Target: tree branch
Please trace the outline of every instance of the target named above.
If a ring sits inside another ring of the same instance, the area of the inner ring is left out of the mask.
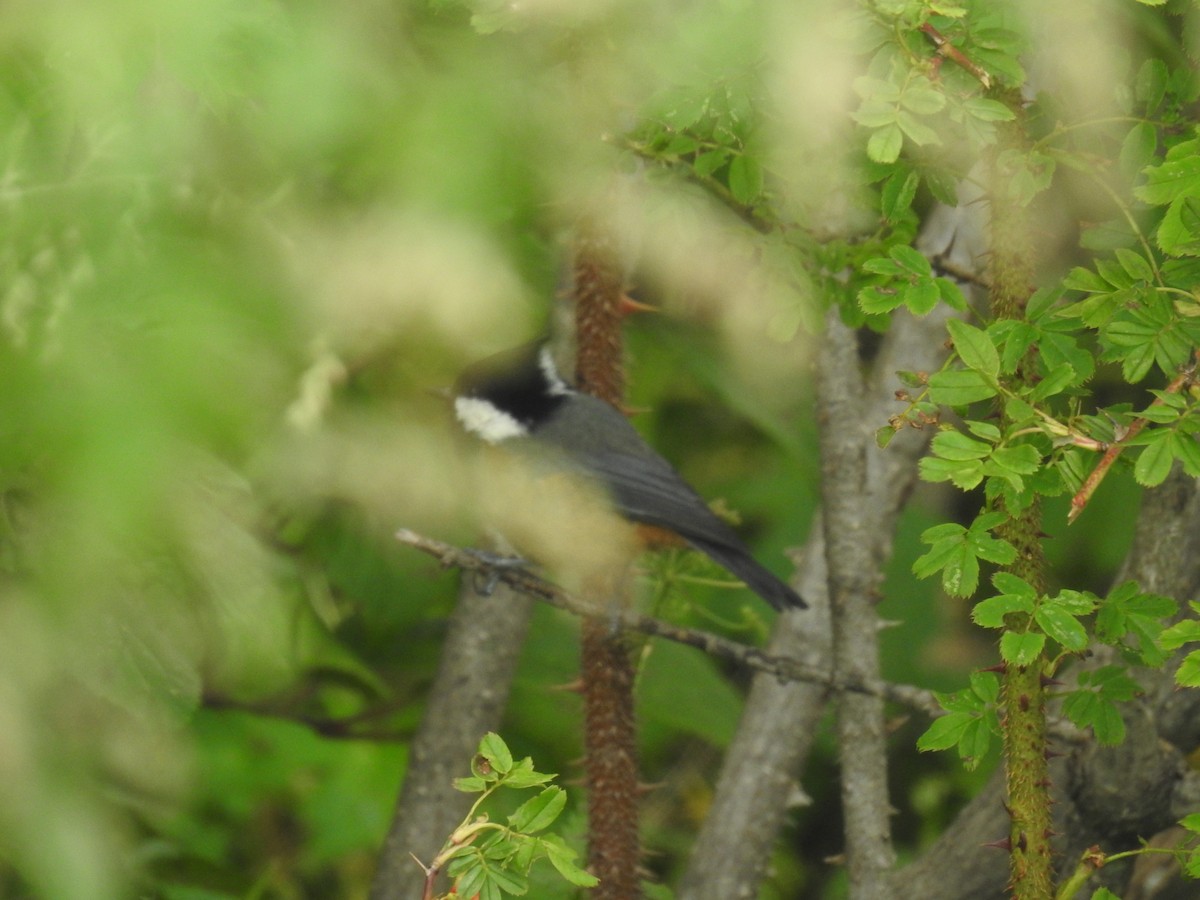
[[[406,528],[396,533],[397,541],[436,558],[443,566],[454,567],[488,576],[516,591],[583,618],[600,618],[619,630],[628,630],[694,647],[716,658],[743,668],[769,674],[777,680],[817,684],[824,688],[876,697],[905,706],[930,717],[943,714],[932,692],[912,685],[888,683],[878,678],[858,679],[807,665],[800,660],[772,654],[760,648],[744,645],[705,631],[678,626],[631,610],[597,606],[568,593],[524,568],[511,565],[416,533]]]
[[[530,597],[506,588],[497,595],[485,596],[464,582],[450,625],[421,726],[413,742],[403,784],[371,889],[370,900],[402,900],[422,896],[427,876],[412,859],[432,859],[469,810],[472,797],[453,788],[453,780],[466,770],[483,735],[499,728],[533,607]]]

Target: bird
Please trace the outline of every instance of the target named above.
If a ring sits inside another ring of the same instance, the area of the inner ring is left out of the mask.
[[[484,444],[526,458],[539,474],[566,474],[595,489],[620,517],[646,531],[663,532],[679,538],[741,579],[747,587],[779,611],[808,606],[797,592],[756,560],[731,527],[715,515],[702,498],[664,457],[650,446],[622,412],[606,402],[575,389],[559,372],[549,342],[534,341],[489,357],[464,369],[451,390],[455,418],[463,431]]]

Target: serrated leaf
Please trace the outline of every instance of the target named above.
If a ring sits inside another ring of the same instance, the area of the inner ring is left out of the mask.
[[[730,154],[727,149],[717,149],[698,154],[691,166],[697,174],[702,177],[710,176],[724,165],[728,159]]]
[[[546,853],[547,857],[556,870],[568,881],[572,884],[584,887],[593,887],[600,883],[598,879],[578,866],[575,862],[577,855],[576,851],[565,844],[559,836],[551,834],[541,838],[540,842]]]
[[[505,774],[513,768],[513,758],[506,744],[500,736],[492,731],[484,736],[479,745],[478,754],[486,760],[494,773]]]
[[[1037,383],[1033,390],[1029,392],[1029,399],[1035,401],[1044,400],[1061,392],[1075,382],[1078,375],[1072,366],[1065,364],[1059,364],[1047,376]]]
[[[888,313],[896,309],[904,303],[904,296],[901,292],[894,289],[871,285],[864,288],[858,293],[858,302],[861,309],[869,315],[879,315]]]
[[[762,193],[763,185],[763,174],[762,169],[758,161],[748,155],[739,155],[730,163],[729,172],[729,188],[736,200],[744,205],[752,205]]]
[[[923,752],[945,750],[957,746],[968,728],[977,717],[967,713],[949,713],[933,720],[928,729],[918,738],[917,745],[918,750]]]
[[[975,420],[968,420],[963,423],[971,433],[992,444],[1000,442],[1002,434],[999,428],[992,423]]]
[[[567,796],[564,790],[556,786],[551,786],[521,805],[509,818],[510,827],[519,832],[530,834],[543,830],[555,820],[565,807]]]
[[[904,304],[913,315],[920,317],[925,316],[937,306],[941,296],[937,285],[932,278],[922,278],[906,288],[903,292]]]
[[[1101,277],[1092,270],[1080,267],[1076,267],[1071,270],[1063,281],[1063,286],[1068,289],[1089,292],[1108,292],[1111,288]]]
[[[1164,649],[1172,651],[1190,642],[1200,641],[1200,620],[1194,619],[1183,619],[1163,631],[1160,641]]]
[[[885,183],[881,192],[881,211],[885,219],[889,221],[894,221],[909,210],[920,182],[919,175],[914,171],[904,172],[900,171],[892,174]]]
[[[980,700],[986,703],[996,703],[999,697],[1000,687],[999,680],[994,673],[975,671],[969,674],[970,689]]]
[[[1195,196],[1200,193],[1200,154],[1190,153],[1164,162],[1160,165],[1147,168],[1145,172],[1147,179],[1145,184],[1135,188],[1134,193],[1140,200],[1153,205],[1166,205],[1183,196]],[[1178,146],[1174,150],[1180,150]]]
[[[1041,463],[1041,455],[1032,444],[1021,444],[1016,446],[1010,446],[997,448],[992,455],[991,461],[995,466],[1020,475],[1030,475],[1037,471]]]
[[[897,110],[896,123],[906,137],[918,145],[937,144],[941,143],[940,137],[935,130],[921,121],[912,114],[905,110]]]
[[[971,613],[973,621],[981,627],[990,628],[1005,628],[1004,616],[1015,613],[1033,613],[1034,604],[1032,600],[1023,596],[1012,594],[1002,594],[981,601],[974,606]]]
[[[929,380],[930,398],[936,403],[947,406],[960,407],[991,398],[996,395],[998,389],[977,371],[969,369],[940,371],[931,375]]]
[[[945,459],[959,461],[966,460],[981,459],[991,454],[993,449],[990,444],[975,440],[957,431],[941,431],[933,437],[931,448],[936,455]]]
[[[454,788],[462,792],[481,792],[487,789],[490,783],[483,778],[475,776],[463,777],[454,779],[453,784]]]
[[[935,281],[941,300],[954,310],[963,311],[967,310],[967,301],[959,285],[954,281],[945,277],[936,277]]]
[[[963,103],[963,108],[966,113],[973,118],[987,122],[1010,121],[1016,117],[1013,111],[999,101],[980,97],[975,97],[967,100]]]
[[[967,323],[957,319],[950,319],[946,325],[960,358],[967,367],[983,374],[990,379],[995,379],[999,373],[1000,364],[998,352],[987,333]]]
[[[1156,440],[1143,448],[1137,460],[1134,470],[1135,481],[1144,486],[1151,487],[1161,484],[1169,475],[1174,459],[1169,441],[1170,432],[1160,432]]]
[[[1149,262],[1140,254],[1125,248],[1116,248],[1115,253],[1118,262],[1131,278],[1148,282],[1153,282],[1155,278],[1154,272]]]
[[[1000,643],[1001,656],[1008,664],[1020,667],[1026,667],[1032,665],[1039,657],[1044,647],[1045,641],[1045,635],[1039,632],[1032,631],[1023,633],[1008,631],[1002,635]]]
[[[916,249],[906,244],[896,244],[889,249],[889,255],[901,268],[903,272],[918,279],[929,278],[932,273],[931,266],[927,257]]]
[[[1180,685],[1186,687],[1200,687],[1200,651],[1192,651],[1183,661],[1176,672],[1176,682]]]
[[[1038,625],[1049,637],[1057,642],[1066,650],[1072,652],[1080,652],[1088,646],[1088,635],[1086,629],[1070,612],[1058,605],[1045,604],[1036,611],[1034,618]]]
[[[1169,73],[1165,63],[1162,59],[1152,57],[1144,62],[1140,68],[1135,80],[1135,96],[1146,108],[1148,112],[1152,112],[1163,101],[1169,80]]]
[[[933,483],[949,481],[962,490],[967,491],[972,490],[981,483],[986,474],[982,460],[952,460],[930,457],[925,457],[919,461],[919,472],[921,479]]]
[[[1153,161],[1157,145],[1157,132],[1154,126],[1147,122],[1140,122],[1132,128],[1123,141],[1119,153],[1119,161],[1123,172],[1131,174],[1139,172]]]
[[[919,77],[912,80],[901,95],[900,104],[918,115],[932,115],[942,110],[946,104],[946,96],[927,78]]]
[[[873,131],[867,143],[867,155],[873,161],[884,165],[893,163],[898,159],[903,145],[903,133],[897,124],[893,123]]]

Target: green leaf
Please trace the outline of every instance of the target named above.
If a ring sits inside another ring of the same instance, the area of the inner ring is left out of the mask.
[[[941,297],[937,284],[932,278],[922,278],[903,291],[904,304],[913,315],[920,317],[926,315],[936,307]]]
[[[864,288],[858,294],[859,307],[866,313],[872,315],[886,314],[894,310],[903,304],[904,296],[901,292],[894,289],[871,285]]]
[[[951,308],[958,311],[966,311],[967,303],[962,290],[956,282],[946,277],[936,277],[935,281],[941,300]]]
[[[920,76],[911,80],[900,97],[900,103],[909,110],[920,115],[932,115],[942,110],[946,104],[945,94],[940,90],[927,78]]]
[[[1088,292],[1108,292],[1111,288],[1101,277],[1091,270],[1075,266],[1062,282],[1067,289]]]
[[[532,834],[545,829],[555,820],[565,807],[567,797],[566,792],[556,786],[551,786],[521,805],[509,818],[510,827],[521,833]]]
[[[513,758],[506,744],[500,736],[493,732],[488,732],[481,741],[478,750],[478,754],[488,761],[493,771],[503,774],[511,770],[513,763]]]
[[[989,444],[975,440],[957,431],[941,431],[933,437],[931,448],[935,454],[945,459],[958,461],[984,458],[991,454],[993,447]]]
[[[1133,127],[1123,140],[1119,155],[1119,160],[1122,171],[1130,174],[1139,172],[1153,161],[1157,145],[1157,132],[1154,126],[1147,122],[1140,122]]]
[[[896,115],[896,123],[906,137],[918,145],[941,144],[940,138],[935,130],[921,121],[906,110],[899,110]]]
[[[916,576],[923,579],[941,570],[943,589],[955,596],[970,596],[978,586],[979,558],[1005,565],[1013,561],[1016,552],[1010,543],[992,537],[987,531],[1005,519],[1002,514],[990,513],[979,516],[968,530],[952,522],[928,529],[921,535],[922,542],[932,545],[930,550],[915,561],[912,570]]]
[[[1020,475],[1030,475],[1037,471],[1041,463],[1041,455],[1032,444],[1021,444],[1016,446],[1010,446],[997,448],[992,455],[991,461],[996,468]]]
[[[1176,673],[1176,681],[1180,686],[1189,687],[1200,687],[1200,651],[1192,651],[1181,663]]]
[[[910,209],[921,179],[916,171],[899,171],[892,174],[884,184],[881,194],[881,212],[886,220],[893,222]]]
[[[999,373],[999,355],[990,337],[983,331],[967,323],[957,319],[950,319],[946,324],[960,358],[967,367],[977,371],[991,379],[995,379]]]
[[[999,680],[994,673],[975,671],[970,673],[969,678],[971,692],[983,702],[993,704],[999,700],[1000,686]]]
[[[1117,260],[1128,275],[1134,279],[1152,283],[1155,279],[1154,272],[1149,262],[1140,254],[1125,248],[1116,248],[1115,253]]]
[[[1143,104],[1148,112],[1153,112],[1162,101],[1165,95],[1169,80],[1169,72],[1165,63],[1162,59],[1152,57],[1144,62],[1138,72],[1135,82],[1135,96],[1139,102]]]
[[[949,481],[962,490],[967,491],[972,490],[982,482],[985,476],[984,464],[978,460],[960,461],[929,457],[925,457],[919,461],[919,471],[921,479],[933,483]]]
[[[1134,470],[1135,481],[1144,486],[1151,487],[1161,484],[1169,474],[1174,461],[1174,457],[1169,439],[1171,432],[1158,432],[1153,442],[1144,447],[1138,457]]]
[[[963,103],[963,109],[970,117],[983,121],[992,122],[1013,120],[1015,116],[1012,110],[999,101],[980,97],[975,97],[967,100]]]
[[[1186,643],[1200,641],[1200,619],[1192,619],[1188,618],[1178,622],[1163,631],[1161,639],[1161,645],[1165,650],[1172,651],[1177,649]]]
[[[1023,633],[1008,631],[1002,635],[1000,643],[1001,656],[1008,664],[1020,667],[1026,667],[1032,665],[1039,657],[1044,647],[1045,641],[1045,635],[1039,632],[1032,631]]]
[[[884,165],[893,163],[898,159],[903,145],[903,134],[899,126],[893,123],[873,131],[868,141],[867,148],[868,157],[873,161]]]
[[[1087,648],[1089,635],[1083,625],[1066,609],[1059,605],[1045,604],[1036,611],[1034,618],[1038,625],[1049,637],[1057,642],[1068,652],[1079,652]]]
[[[481,792],[487,789],[490,782],[481,777],[473,776],[469,777],[454,778],[453,785],[455,789],[464,792]]]
[[[929,278],[932,273],[931,266],[927,257],[915,248],[905,244],[897,244],[889,249],[889,255],[901,268],[905,272],[917,278]]]
[[[933,720],[928,729],[918,738],[917,745],[918,750],[923,752],[945,750],[957,746],[962,739],[968,727],[978,718],[970,713],[949,713]]]
[[[972,611],[972,618],[975,623],[985,628],[1000,628],[1005,627],[1004,616],[1015,613],[1032,613],[1034,608],[1033,600],[1024,596],[1012,594],[1002,594],[981,601],[975,605]]]
[[[696,157],[692,165],[693,170],[701,177],[706,177],[710,176],[725,164],[731,154],[726,148],[702,152]]]
[[[1134,193],[1140,200],[1153,205],[1166,205],[1181,197],[1200,195],[1200,155],[1197,151],[1196,141],[1190,141],[1172,148],[1167,160],[1160,165],[1147,168],[1145,172],[1147,179],[1145,184],[1134,189]]]
[[[570,883],[582,887],[593,887],[600,883],[598,879],[578,866],[575,862],[577,855],[576,851],[569,847],[556,835],[551,834],[540,838],[541,843],[545,850],[547,857],[556,870]]]
[[[953,407],[963,407],[971,403],[989,399],[995,396],[997,392],[996,386],[988,381],[982,374],[972,369],[938,371],[929,378],[930,398],[937,404]]]
[[[762,169],[758,161],[748,155],[739,155],[731,162],[729,170],[729,187],[736,200],[744,205],[752,205],[762,193],[763,187],[763,174]]]

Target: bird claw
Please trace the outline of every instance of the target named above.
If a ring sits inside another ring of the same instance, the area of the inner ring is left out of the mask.
[[[486,568],[473,572],[473,586],[476,592],[482,596],[491,596],[500,580],[500,571],[526,568],[529,564],[528,560],[518,556],[507,555],[471,548],[467,548],[465,552],[480,562]]]

